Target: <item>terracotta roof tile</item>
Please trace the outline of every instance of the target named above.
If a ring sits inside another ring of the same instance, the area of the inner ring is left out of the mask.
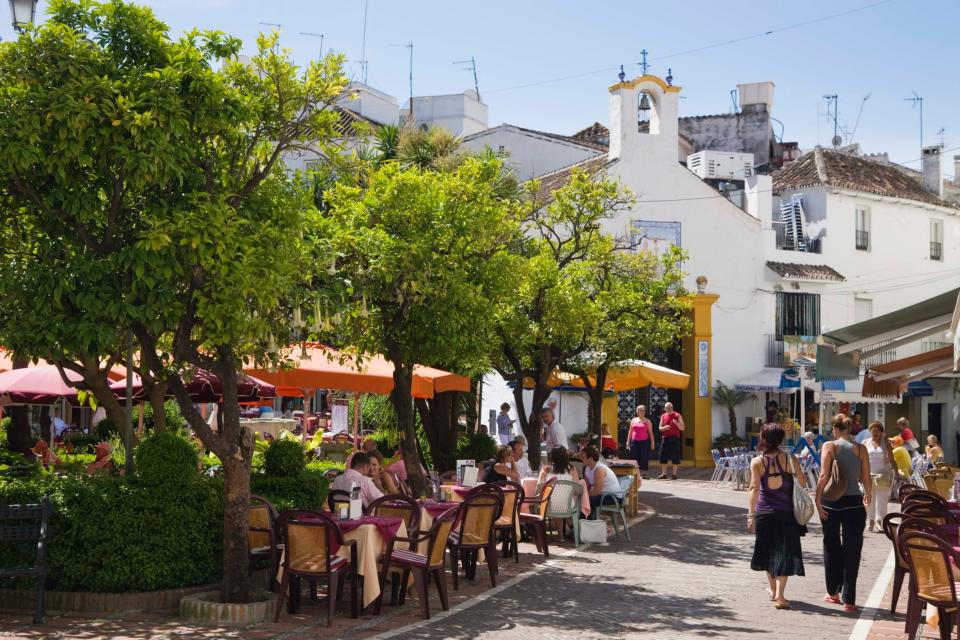
[[[580,169],[590,174],[596,174],[613,164],[617,160],[609,161],[606,153],[599,155],[537,177],[540,182],[540,186],[537,195],[537,200],[545,204],[550,201],[552,192],[568,183],[572,173],[575,169]]]
[[[908,199],[944,207],[958,207],[923,188],[921,181],[892,165],[837,150],[818,147],[772,175],[774,192],[792,191],[817,186],[829,186],[885,196]]]
[[[796,263],[788,263],[771,261],[767,261],[766,266],[782,277],[789,278],[820,280],[845,281],[844,277],[831,267],[824,265],[812,265]]]

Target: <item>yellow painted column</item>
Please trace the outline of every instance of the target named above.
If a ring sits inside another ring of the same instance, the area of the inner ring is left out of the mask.
[[[712,437],[712,306],[720,296],[714,294],[700,293],[691,298],[693,306],[690,312],[693,325],[691,335],[682,340],[682,370],[690,376],[690,383],[687,389],[683,391],[683,415],[687,428],[684,434],[684,462],[699,467],[713,466],[711,453]],[[693,446],[689,446],[691,438]]]

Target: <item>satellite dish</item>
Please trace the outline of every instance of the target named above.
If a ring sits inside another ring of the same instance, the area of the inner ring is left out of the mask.
[[[836,148],[840,146],[842,142],[842,137],[838,135],[835,135],[832,139],[832,145]]]

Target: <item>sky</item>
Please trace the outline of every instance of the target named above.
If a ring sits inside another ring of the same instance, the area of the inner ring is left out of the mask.
[[[457,0],[143,0],[176,34],[193,27],[221,30],[241,38],[249,52],[258,32],[280,25],[281,43],[302,64],[319,54],[321,38],[306,33],[323,34],[323,50],[344,53],[350,77],[362,78],[360,59],[367,58],[367,83],[404,101],[408,98],[409,55],[403,44],[413,41],[414,94],[421,95],[456,93],[473,87],[472,73],[456,62],[475,57],[481,97],[489,106],[490,126],[506,123],[568,135],[595,122],[608,123],[608,87],[616,81],[620,63],[630,78],[640,74],[641,49],[649,51],[650,72],[664,77],[671,68],[675,84],[681,86],[680,116],[731,112],[731,91],[739,83],[773,81],[776,86],[772,115],[783,124],[783,140],[799,142],[802,149],[830,144],[834,129],[823,95],[838,94],[838,122],[845,144],[856,141],[866,153],[888,152],[892,160],[920,168],[920,107],[906,98],[923,96],[923,145],[945,142],[945,174],[953,176],[953,154],[960,154],[960,46],[957,42],[960,7],[958,0],[778,0],[727,3],[687,0],[683,2],[622,0],[484,0],[467,3]],[[12,38],[7,3],[0,7],[0,38]],[[367,8],[366,49],[362,55],[365,4]],[[37,20],[42,20],[46,2],[41,0]]]

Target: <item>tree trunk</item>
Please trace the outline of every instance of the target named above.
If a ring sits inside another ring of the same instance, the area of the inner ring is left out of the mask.
[[[421,399],[415,399],[415,406],[420,417],[430,447],[434,465],[438,471],[446,471],[454,468],[458,431],[458,424],[456,418],[456,398],[453,392],[437,393],[433,400]]]
[[[250,493],[250,473],[253,449],[253,438],[250,430],[240,425],[240,410],[237,393],[237,364],[231,350],[218,347],[218,361],[214,371],[220,380],[223,391],[223,399],[219,412],[222,418],[218,440],[225,454],[220,456],[224,469],[224,553],[222,595],[224,602],[247,603],[250,598],[251,583],[249,572],[248,540]]]
[[[546,385],[545,381],[540,383],[534,388],[530,413],[526,414],[523,410],[523,385],[518,383],[513,392],[517,408],[518,417],[523,432],[528,441],[528,459],[533,470],[539,470],[541,464],[540,445],[542,440],[540,415],[552,389]]]
[[[730,432],[732,436],[736,436],[737,432],[736,420],[736,416],[734,407],[728,407],[728,416],[730,424]]]
[[[591,383],[588,377],[580,376],[584,383],[589,402],[590,410],[588,418],[588,431],[598,436],[601,436],[602,418],[602,408],[604,389],[606,383],[607,371],[607,367],[599,367],[595,373],[595,384]]]
[[[23,405],[13,405],[10,411],[11,422],[8,431],[8,446],[11,451],[23,454],[30,461],[35,457],[31,450],[33,445],[28,413],[28,407]],[[14,355],[12,363],[14,369],[26,368],[30,362],[26,359]]]
[[[86,359],[80,362],[83,369],[83,382],[104,409],[108,418],[115,427],[125,442],[131,442],[131,449],[136,446],[137,440],[132,421],[124,406],[110,387],[111,382],[106,371],[101,370],[99,361],[95,359]],[[132,450],[127,453],[128,459],[132,461]],[[126,438],[129,431],[129,440]]]
[[[412,365],[402,365],[396,354],[387,354],[394,366],[394,386],[390,395],[391,401],[397,414],[398,426],[401,433],[400,444],[411,489],[416,496],[424,495],[426,483],[421,467],[417,448],[416,429],[411,392],[412,380]]]
[[[155,432],[159,433],[164,431],[166,426],[165,399],[167,391],[167,385],[163,382],[154,382],[149,389],[149,400],[153,414],[153,428]]]

